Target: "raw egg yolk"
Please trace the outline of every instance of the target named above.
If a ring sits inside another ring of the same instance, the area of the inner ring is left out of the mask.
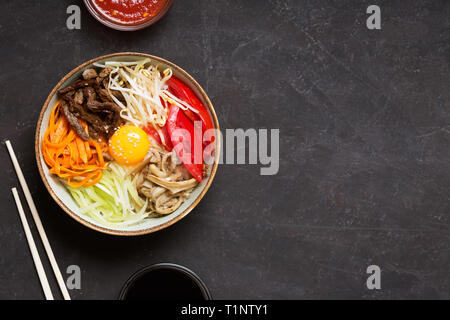
[[[142,161],[147,154],[150,144],[146,133],[138,127],[130,125],[126,125],[119,128],[112,136],[109,141],[109,152],[114,159],[119,163],[123,165],[134,165]]]

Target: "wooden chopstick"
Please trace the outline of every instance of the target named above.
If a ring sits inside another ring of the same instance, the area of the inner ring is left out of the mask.
[[[32,256],[41,284],[46,300],[54,300],[43,266],[38,252],[31,232],[28,223],[16,188],[12,188],[12,192],[14,197],[19,214],[25,233],[26,237]]]
[[[21,186],[23,191],[39,234],[52,268],[58,284],[62,294],[65,300],[69,300],[71,299],[67,289],[63,278],[55,258],[51,247],[47,237],[41,221],[30,192],[28,186],[24,177],[22,171],[18,162],[11,144],[9,140],[5,141],[5,142]]]

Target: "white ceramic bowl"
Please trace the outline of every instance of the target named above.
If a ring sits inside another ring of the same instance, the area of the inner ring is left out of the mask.
[[[87,61],[74,69],[61,79],[51,92],[43,105],[37,124],[35,138],[35,149],[38,168],[42,179],[51,196],[64,211],[77,221],[90,228],[108,234],[127,236],[141,235],[157,231],[167,227],[175,223],[185,216],[198,204],[209,188],[217,171],[221,140],[219,136],[215,139],[216,161],[210,168],[208,174],[205,178],[194,190],[191,195],[176,211],[169,215],[158,218],[147,219],[140,223],[131,226],[112,228],[109,226],[104,226],[86,215],[79,212],[79,208],[67,190],[55,175],[49,173],[49,169],[42,156],[41,149],[41,142],[48,125],[49,118],[52,107],[57,100],[57,90],[66,86],[78,79],[83,71],[87,68],[91,67],[93,63],[111,60],[118,61],[132,61],[144,58],[150,58],[151,61],[162,68],[171,67],[175,76],[179,78],[183,81],[193,90],[208,109],[214,125],[217,130],[219,130],[219,123],[214,109],[209,98],[197,82],[185,71],[171,62],[158,57],[146,54],[130,52],[123,52],[103,56]]]

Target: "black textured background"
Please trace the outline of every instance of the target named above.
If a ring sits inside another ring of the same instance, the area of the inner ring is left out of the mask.
[[[450,198],[450,89],[450,1],[375,1],[382,9],[382,30],[372,32],[366,28],[366,8],[372,2],[356,0],[324,1],[264,0],[176,0],[169,14],[157,24],[143,31],[124,33],[108,29],[89,16],[80,0],[49,1],[2,0],[0,4],[0,120],[0,138],[11,138],[62,271],[74,263],[82,269],[82,289],[70,291],[74,299],[114,299],[127,278],[139,268],[157,262],[173,262],[189,266],[205,280],[215,298],[433,298],[448,299],[450,295]],[[280,128],[280,170],[277,176],[259,176],[259,166],[222,165],[208,194],[189,216],[170,228],[152,235],[134,238],[119,238],[96,233],[72,220],[52,201],[40,179],[34,159],[34,132],[38,115],[46,96],[63,75],[90,58],[118,51],[137,51],[161,56],[178,64],[194,76],[208,93],[216,109],[222,128]],[[0,192],[0,299],[39,299],[43,297],[10,190],[18,184],[4,145],[0,153],[2,169]],[[66,27],[66,9],[69,4],[79,4],[82,10],[82,30],[69,31]],[[382,290],[369,291],[366,287],[366,268],[373,263],[382,268]],[[57,290],[50,268],[46,265],[55,294]]]

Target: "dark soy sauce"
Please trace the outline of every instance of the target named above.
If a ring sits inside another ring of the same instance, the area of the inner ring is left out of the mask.
[[[149,270],[139,275],[129,283],[129,285],[121,299],[128,300],[203,300],[208,299],[199,284],[189,275],[179,270],[168,268],[157,268],[159,269]]]

